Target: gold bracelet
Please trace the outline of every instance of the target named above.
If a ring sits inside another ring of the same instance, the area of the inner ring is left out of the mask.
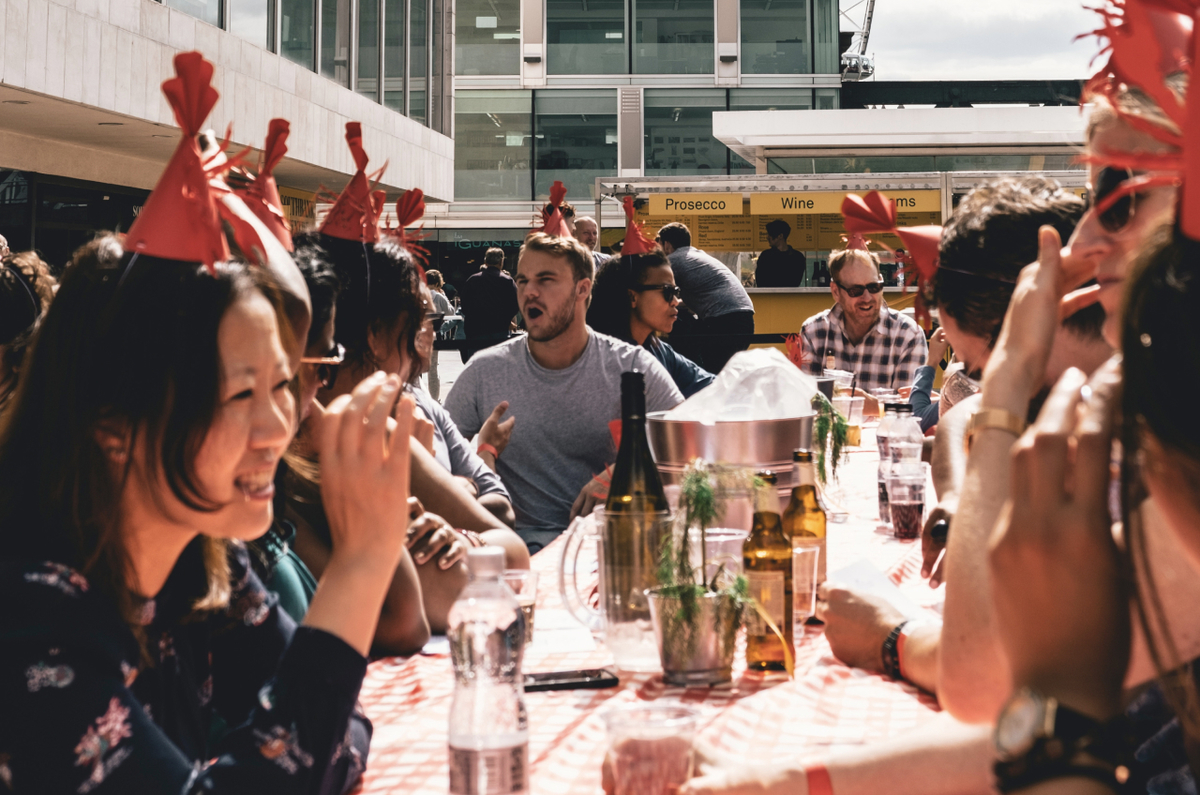
[[[968,423],[964,439],[965,449],[969,452],[974,436],[983,430],[992,429],[1008,432],[1019,438],[1029,425],[1024,418],[1004,409],[992,408],[984,408],[975,413]]]

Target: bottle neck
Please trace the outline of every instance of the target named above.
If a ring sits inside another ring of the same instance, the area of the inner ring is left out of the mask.
[[[775,486],[767,484],[756,490],[755,495],[754,510],[755,514],[764,513],[780,514],[780,510],[778,494]]]
[[[816,480],[814,464],[810,462],[794,462],[794,469],[795,481],[797,486],[816,486]]]

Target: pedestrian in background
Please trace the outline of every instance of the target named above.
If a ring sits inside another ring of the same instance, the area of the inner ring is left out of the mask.
[[[444,279],[440,271],[432,269],[425,272],[426,282],[431,292],[432,302],[431,311],[435,314],[441,314],[443,322],[446,317],[454,314],[454,309],[444,291]],[[431,355],[430,365],[428,373],[428,391],[435,400],[439,400],[440,382],[438,375],[438,349],[435,340]]]
[[[484,257],[484,267],[466,280],[460,291],[461,304],[466,338],[460,354],[465,364],[475,352],[507,340],[513,320],[518,311],[516,286],[511,276],[503,270],[504,252],[501,248],[492,247],[486,251]]]

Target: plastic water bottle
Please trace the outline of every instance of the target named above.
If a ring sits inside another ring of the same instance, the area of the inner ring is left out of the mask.
[[[468,550],[469,581],[450,611],[448,636],[456,682],[449,720],[449,792],[453,795],[516,795],[528,792],[528,732],[521,667],[524,648],[525,620],[516,597],[504,581],[504,551],[496,547],[487,547]]]
[[[878,476],[877,482],[880,520],[885,524],[890,524],[890,512],[887,489],[887,481],[890,471],[891,455],[889,445],[891,428],[897,416],[896,403],[885,403],[884,408],[884,416],[877,427],[876,436],[879,455]]]
[[[896,405],[897,415],[889,429],[889,440],[888,445],[891,464],[921,462],[924,435],[920,428],[919,421],[915,418],[911,404],[903,403]]]

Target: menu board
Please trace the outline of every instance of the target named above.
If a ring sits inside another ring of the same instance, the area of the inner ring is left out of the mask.
[[[744,252],[759,253],[769,247],[766,225],[775,220],[783,220],[792,228],[787,242],[795,249],[803,251],[823,251],[843,248],[846,233],[841,213],[768,214],[750,215],[750,202],[744,202],[743,215],[714,215],[710,214],[669,216],[649,215],[645,206],[636,211],[635,218],[649,237],[653,238],[661,227],[672,222],[684,223],[692,233],[693,245],[709,252]],[[901,227],[940,223],[941,213],[936,211],[898,212],[897,219]],[[873,241],[891,248],[903,248],[903,244],[896,235],[869,235]],[[602,242],[609,243],[609,231],[613,242],[623,237],[623,231],[606,229]],[[881,250],[883,246],[875,245],[872,250]]]

